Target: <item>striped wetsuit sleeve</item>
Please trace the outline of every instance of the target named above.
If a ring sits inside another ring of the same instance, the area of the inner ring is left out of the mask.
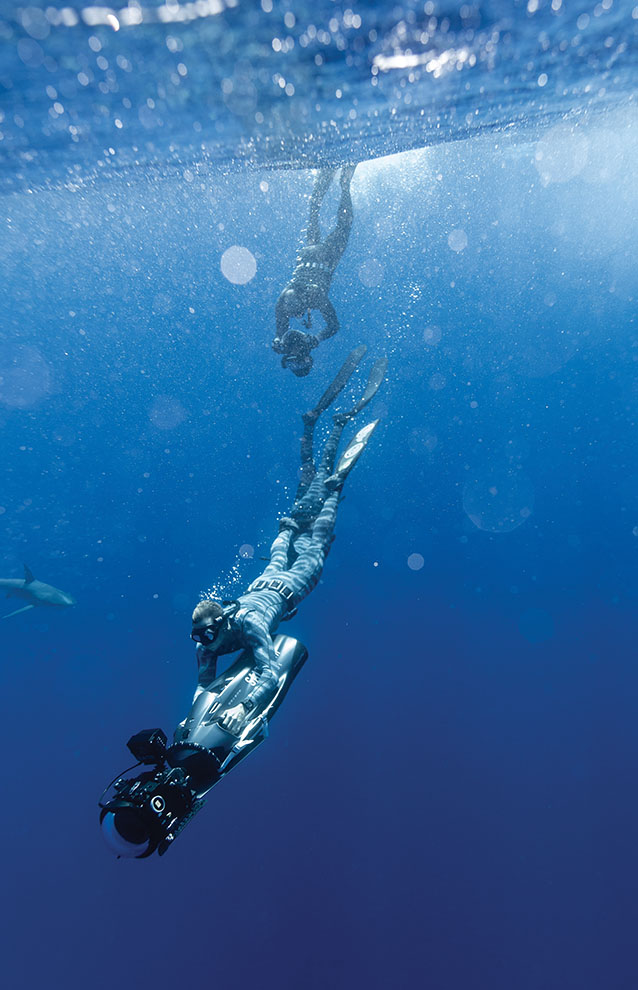
[[[252,650],[255,662],[254,671],[257,678],[257,683],[246,699],[256,706],[269,699],[268,695],[273,696],[277,687],[276,666],[276,657],[272,638],[266,625],[255,618],[256,613],[250,611],[243,621],[243,638],[246,646]]]

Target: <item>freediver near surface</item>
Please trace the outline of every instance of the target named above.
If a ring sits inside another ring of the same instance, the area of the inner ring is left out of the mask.
[[[292,276],[280,295],[276,305],[276,334],[272,346],[276,352],[282,354],[282,366],[290,368],[297,377],[305,377],[313,367],[313,359],[310,352],[322,341],[336,334],[339,328],[339,320],[328,295],[333,275],[347,245],[353,221],[353,211],[350,186],[356,165],[342,167],[340,176],[341,196],[337,214],[337,224],[332,232],[322,241],[320,226],[320,209],[336,170],[331,168],[321,169],[317,175],[309,206],[309,218],[306,234],[307,245],[299,250]],[[318,309],[326,324],[316,335],[309,332],[312,325],[310,312]],[[290,318],[302,318],[307,332],[290,328]]]
[[[220,602],[206,598],[193,610],[191,638],[197,643],[198,682],[190,714],[176,728],[172,746],[161,729],[142,730],[126,744],[138,763],[108,786],[100,800],[100,821],[106,841],[118,857],[146,858],[156,851],[162,856],[195,813],[203,806],[205,794],[267,736],[269,723],[307,657],[306,648],[294,638],[276,633],[280,622],[293,617],[300,602],[313,590],[319,579],[331,545],[343,484],[377,425],[377,419],[360,428],[334,466],[343,429],[375,396],[388,368],[386,357],[374,363],[363,396],[350,410],[333,416],[333,425],[316,468],[313,450],[315,425],[320,416],[340,394],[366,352],[364,344],[353,351],[315,407],[303,416],[300,481],[290,514],[279,520],[279,533],[271,547],[268,565],[237,600]],[[244,652],[218,677],[217,658],[240,650]],[[134,777],[124,776],[142,765],[147,767]]]

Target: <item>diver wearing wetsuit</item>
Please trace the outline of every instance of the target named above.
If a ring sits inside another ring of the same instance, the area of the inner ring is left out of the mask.
[[[304,431],[301,443],[301,477],[290,517],[281,518],[267,567],[236,602],[201,601],[194,610],[192,636],[197,643],[198,686],[190,712],[177,728],[171,746],[160,728],[142,730],[129,739],[127,746],[138,763],[113,780],[100,797],[100,823],[105,839],[117,857],[146,858],[156,851],[161,857],[201,807],[210,789],[264,740],[271,720],[307,656],[307,649],[294,638],[276,633],[280,621],[293,615],[294,607],[315,587],[331,544],[341,490],[346,477],[378,424],[376,419],[359,429],[335,464],[338,447],[344,426],[373,398],[385,375],[387,362],[384,357],[373,365],[363,397],[348,412],[334,417],[334,425],[325,445],[318,471],[313,458],[314,429],[318,418],[342,390],[367,349],[363,345],[352,352],[313,410],[303,415]],[[215,678],[217,657],[242,649],[242,654]]]
[[[335,228],[322,242],[320,227],[320,209],[334,174],[333,169],[322,169],[317,176],[310,203],[306,246],[299,251],[292,277],[280,295],[276,307],[276,336],[273,342],[273,349],[282,355],[282,367],[289,367],[300,378],[310,372],[313,362],[310,352],[322,341],[334,335],[339,330],[339,321],[328,294],[334,272],[347,244],[353,220],[353,213],[350,186],[356,165],[343,167],[340,175],[341,195]],[[290,328],[290,319],[294,317],[303,318],[308,331],[311,325],[310,312],[313,308],[319,310],[325,321],[325,326],[317,335]]]
[[[219,723],[230,732],[239,733],[248,714],[257,706],[262,706],[277,690],[276,661],[272,638],[282,620],[310,593],[317,583],[332,541],[341,489],[347,475],[359,456],[376,424],[376,420],[358,432],[347,448],[334,471],[336,454],[344,427],[374,396],[383,379],[387,364],[385,359],[375,362],[364,396],[349,412],[334,416],[334,424],[323,451],[319,469],[315,468],[312,448],[314,427],[319,416],[342,389],[365,352],[365,347],[360,347],[349,356],[336,378],[313,410],[304,416],[304,433],[301,445],[301,478],[291,515],[280,520],[280,533],[272,544],[269,565],[229,609],[212,600],[201,601],[193,611],[191,636],[197,642],[198,692],[206,689],[215,678],[217,657],[246,647],[253,652],[254,662],[252,689],[244,702],[226,711]]]
[[[246,715],[256,706],[268,700],[277,691],[276,660],[272,637],[283,618],[313,589],[319,579],[330,544],[335,523],[339,496],[336,491],[326,498],[321,512],[307,533],[299,533],[299,529],[291,524],[294,520],[285,520],[282,530],[271,547],[270,562],[262,574],[238,600],[236,611],[225,619],[222,607],[212,601],[201,602],[193,613],[193,636],[201,638],[197,648],[199,688],[204,689],[215,679],[217,656],[244,648],[252,649],[254,659],[254,685],[245,702],[226,712],[220,724],[232,732],[239,732]],[[203,638],[216,630],[208,631],[217,616],[222,616],[221,627],[209,646]],[[291,549],[298,556],[290,567]]]

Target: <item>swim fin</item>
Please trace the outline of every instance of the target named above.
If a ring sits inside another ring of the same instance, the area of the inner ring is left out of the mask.
[[[312,410],[304,416],[304,422],[308,419],[315,420],[328,408],[343,389],[368,350],[366,345],[360,345],[351,352],[348,356],[335,377]]]
[[[366,387],[365,391],[361,399],[346,413],[341,415],[347,419],[350,419],[359,413],[375,396],[384,379],[387,370],[388,362],[387,357],[382,357],[375,362],[371,370]]]
[[[350,353],[338,372],[313,409],[303,415],[304,430],[301,440],[301,474],[296,494],[295,501],[299,500],[307,490],[315,475],[315,469],[313,451],[315,426],[319,417],[332,403],[347,384],[350,378],[367,351],[366,345],[360,345]]]
[[[350,442],[340,458],[335,471],[325,482],[326,487],[334,491],[340,489],[350,471],[362,453],[368,441],[379,422],[378,419],[369,423],[358,431]]]
[[[316,474],[313,455],[313,442],[314,428],[318,417],[334,400],[344,387],[367,351],[366,345],[361,345],[351,352],[331,384],[326,390],[313,410],[303,416],[304,426],[304,433],[301,440],[301,475],[295,498],[295,503],[299,502],[308,490]],[[337,414],[333,417],[335,425],[342,427],[373,399],[384,379],[387,370],[388,362],[385,356],[375,362],[371,370],[363,396],[347,413]],[[331,476],[332,486],[337,487],[343,483],[350,467],[340,475],[338,467]],[[349,447],[340,458],[339,465],[343,467],[347,463],[344,459],[348,452]],[[331,465],[327,465],[327,470],[331,470]]]

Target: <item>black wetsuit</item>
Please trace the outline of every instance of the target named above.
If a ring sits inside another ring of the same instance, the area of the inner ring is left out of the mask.
[[[341,169],[341,197],[338,210],[336,228],[322,241],[319,220],[321,205],[333,176],[333,170],[324,170],[318,175],[311,199],[309,221],[307,231],[307,245],[299,251],[291,279],[283,289],[276,306],[276,336],[272,346],[274,350],[285,355],[302,356],[300,352],[304,350],[304,338],[306,353],[320,342],[334,335],[339,330],[339,322],[334,308],[328,297],[333,274],[347,245],[353,219],[353,211],[350,190],[350,182],[355,168]],[[318,310],[324,318],[325,327],[316,335],[294,331],[294,345],[287,347],[286,337],[290,329],[290,319],[294,317],[305,318],[313,308]],[[291,290],[294,294],[294,305],[288,301]]]

